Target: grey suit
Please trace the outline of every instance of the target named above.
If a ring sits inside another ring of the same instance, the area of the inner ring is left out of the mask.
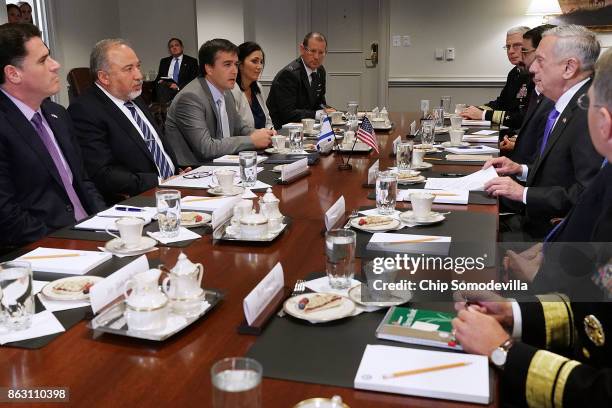
[[[226,154],[233,154],[241,150],[255,149],[249,135],[254,130],[242,121],[235,108],[235,101],[230,91],[224,92],[225,102],[231,137],[223,138],[222,129],[218,125],[217,108],[205,78],[199,77],[182,89],[174,99],[168,111],[165,125],[167,141],[174,150],[179,166],[188,166],[219,157]]]

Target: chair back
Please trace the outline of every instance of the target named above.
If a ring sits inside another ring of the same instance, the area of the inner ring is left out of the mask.
[[[82,94],[93,85],[93,80],[91,76],[89,68],[83,67],[79,67],[71,69],[67,76],[69,101],[70,103],[75,98]]]

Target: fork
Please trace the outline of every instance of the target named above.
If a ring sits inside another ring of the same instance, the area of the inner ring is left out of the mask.
[[[358,217],[359,214],[357,209],[353,209],[348,217],[348,220],[346,224],[345,224],[343,228],[345,229],[349,229],[351,225],[351,220],[354,218]]]
[[[306,287],[305,286],[305,280],[303,279],[298,279],[295,284],[292,292],[290,296],[288,297],[293,297],[305,291]],[[287,314],[286,313],[282,307],[281,309],[277,314],[278,317],[283,317]]]

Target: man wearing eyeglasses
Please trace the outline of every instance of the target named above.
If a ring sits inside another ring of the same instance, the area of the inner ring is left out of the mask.
[[[478,107],[470,106],[463,111],[462,116],[467,119],[480,120],[489,120],[493,123],[507,126],[512,129],[518,129],[522,123],[529,99],[529,85],[531,81],[527,73],[522,68],[520,64],[522,61],[522,35],[531,28],[524,26],[511,28],[507,32],[505,48],[509,62],[514,66],[508,74],[506,83],[500,94],[496,99]]]
[[[326,82],[326,73],[322,65],[327,52],[327,41],[323,34],[316,32],[310,32],[304,38],[303,42],[299,45],[300,57],[289,64],[277,73],[272,83],[266,105],[267,104],[271,118],[276,129],[280,129],[282,125],[291,122],[299,122],[305,118],[317,118],[324,114],[335,110],[327,106],[325,98]]]

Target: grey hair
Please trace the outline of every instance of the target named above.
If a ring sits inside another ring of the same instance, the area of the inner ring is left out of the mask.
[[[115,46],[123,45],[131,47],[130,43],[123,39],[119,38],[114,38],[112,39],[106,39],[98,41],[95,45],[90,55],[90,72],[93,78],[97,78],[97,72],[101,70],[104,71],[109,71],[108,54],[108,50]]]
[[[612,107],[612,49],[609,49],[603,53],[597,62],[595,68],[595,74],[592,86],[593,88],[593,94],[596,100],[595,103],[604,105],[609,108]]]
[[[506,35],[509,36],[515,34],[520,34],[522,35],[531,29],[527,26],[515,26],[517,27],[513,27],[508,30]]]
[[[579,59],[581,72],[592,71],[599,56],[601,47],[595,33],[583,26],[571,24],[556,27],[543,32],[542,37],[553,36],[558,38],[553,50],[555,56],[560,59],[573,57]]]

